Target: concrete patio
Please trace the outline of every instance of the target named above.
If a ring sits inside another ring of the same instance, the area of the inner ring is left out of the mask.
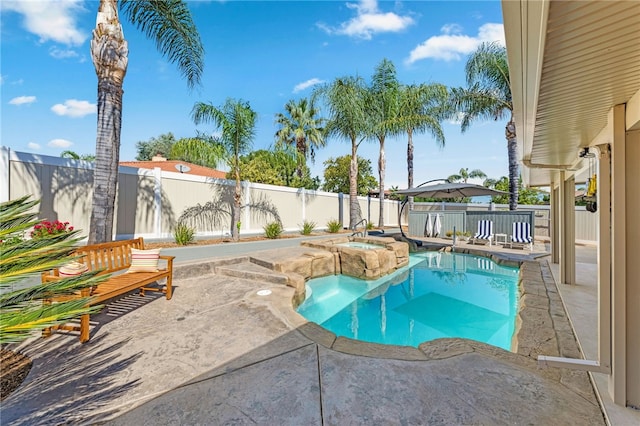
[[[109,304],[103,312],[92,317],[92,341],[81,346],[76,336],[59,333],[50,338],[32,341],[22,350],[35,361],[31,372],[21,387],[2,403],[2,424],[87,423],[124,424],[399,424],[606,424],[587,373],[562,369],[539,369],[534,358],[537,353],[581,356],[557,292],[547,261],[529,262],[526,277],[539,297],[529,299],[538,313],[522,323],[518,354],[462,339],[443,339],[423,344],[420,348],[388,347],[337,337],[304,319],[292,310],[293,289],[268,279],[268,271],[251,270],[244,278],[201,272],[210,259],[178,263],[173,300],[169,301],[148,294],[144,299],[134,293]],[[251,253],[252,257],[268,260],[296,256],[300,250],[291,247]],[[529,256],[521,250],[471,246],[475,250],[490,250],[497,256]],[[543,342],[535,330],[545,328],[554,334]],[[258,296],[257,290],[271,289],[270,296]]]

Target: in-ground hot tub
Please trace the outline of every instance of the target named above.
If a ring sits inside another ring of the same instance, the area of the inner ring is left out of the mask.
[[[388,274],[409,263],[409,248],[407,243],[398,241],[388,237],[360,237],[346,236],[326,239],[301,242],[301,245],[330,251],[338,255],[339,259],[336,266],[336,273],[364,279],[375,279]]]

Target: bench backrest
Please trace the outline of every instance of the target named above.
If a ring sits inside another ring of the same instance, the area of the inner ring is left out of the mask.
[[[115,241],[78,247],[73,254],[82,257],[78,261],[84,263],[90,270],[105,269],[104,273],[109,273],[129,268],[131,264],[131,248],[140,249],[144,249],[144,244],[142,237],[136,239]]]

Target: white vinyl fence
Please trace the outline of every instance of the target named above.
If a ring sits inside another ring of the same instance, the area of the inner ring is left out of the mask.
[[[196,227],[198,237],[227,235],[231,230],[231,210],[236,182],[177,173],[120,166],[114,225],[114,239],[122,239],[140,236],[155,239],[171,238],[173,226],[188,214],[190,223]],[[0,153],[0,202],[28,195],[40,200],[38,216],[43,219],[67,221],[74,227],[88,232],[91,209],[93,163],[76,160],[17,152],[1,146]],[[316,222],[317,229],[324,229],[329,220],[341,220],[345,227],[349,225],[349,204],[348,195],[269,185],[242,182],[243,192],[243,208],[241,212],[241,235],[262,234],[264,225],[275,220],[280,220],[286,232],[297,232],[304,221]],[[360,217],[377,224],[379,213],[379,199],[359,196]],[[397,226],[399,209],[397,201],[385,200],[385,226]]]

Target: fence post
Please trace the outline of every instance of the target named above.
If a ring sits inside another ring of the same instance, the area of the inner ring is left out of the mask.
[[[341,191],[338,195],[338,220],[340,223],[342,227],[344,227],[343,216],[343,207],[344,201],[343,199],[344,195]]]

